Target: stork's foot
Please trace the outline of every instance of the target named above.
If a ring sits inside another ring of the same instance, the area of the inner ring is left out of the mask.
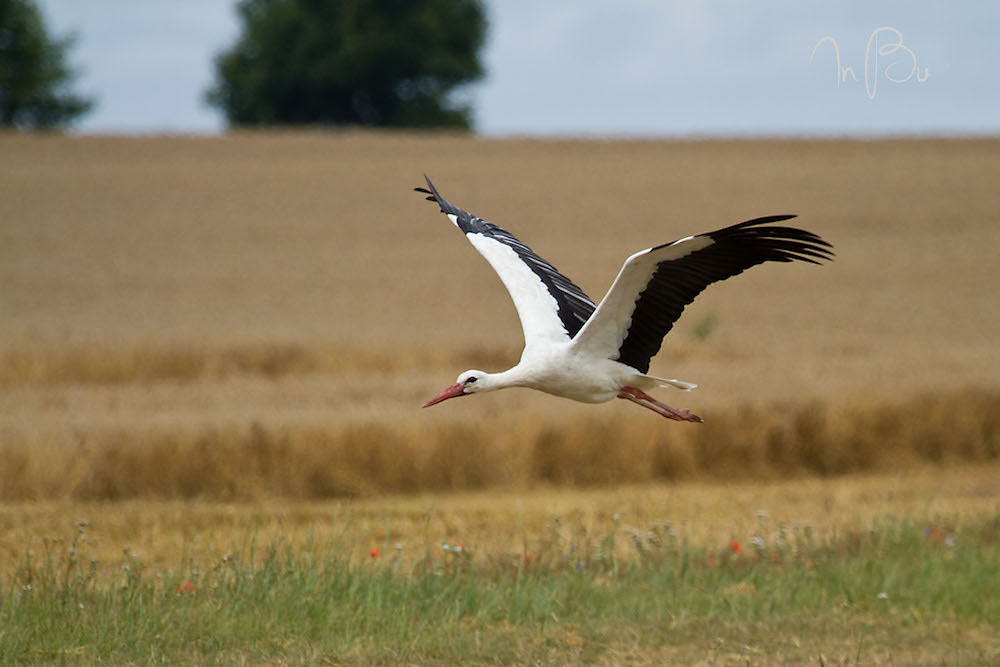
[[[669,419],[680,421],[703,423],[702,419],[688,410],[673,408],[653,398],[640,389],[633,387],[626,386],[621,389],[618,398],[627,399],[651,410]]]

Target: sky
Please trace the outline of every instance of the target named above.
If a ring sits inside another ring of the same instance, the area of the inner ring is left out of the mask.
[[[486,0],[489,33],[483,53],[486,77],[461,93],[473,101],[476,132],[489,136],[659,137],[664,136],[799,136],[1000,135],[1000,2],[840,0],[836,2],[652,0]],[[73,127],[75,132],[93,134],[222,133],[227,126],[220,112],[204,104],[204,92],[214,80],[213,56],[235,42],[240,30],[234,0],[37,0],[52,34],[78,36],[69,60],[80,74],[74,90],[97,98],[96,108]]]

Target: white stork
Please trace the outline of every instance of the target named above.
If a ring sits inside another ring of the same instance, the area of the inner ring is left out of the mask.
[[[597,306],[581,289],[509,232],[448,203],[425,175],[428,188],[415,188],[429,196],[492,266],[510,293],[522,325],[525,344],[519,364],[498,374],[469,369],[458,376],[457,381],[422,407],[429,407],[447,399],[511,387],[528,387],[581,402],[600,403],[616,397],[630,400],[672,420],[698,422],[703,420],[689,411],[672,408],[650,397],[644,390],[659,386],[672,386],[689,392],[696,384],[648,375],[650,360],[659,350],[663,339],[688,304],[711,283],[726,279],[760,263],[802,261],[817,264],[832,257],[831,245],[813,233],[793,227],[767,226],[796,216],[776,215],[746,221],[717,231],[692,236],[637,252],[627,259],[603,300]]]

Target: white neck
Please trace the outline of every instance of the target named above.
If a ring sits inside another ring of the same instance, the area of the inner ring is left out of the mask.
[[[505,371],[495,373],[477,372],[476,393],[488,392],[511,387],[529,387],[533,385],[532,380],[533,374],[520,364]]]

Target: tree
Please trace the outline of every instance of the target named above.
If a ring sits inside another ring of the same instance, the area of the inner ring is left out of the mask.
[[[454,90],[483,76],[478,54],[485,37],[486,19],[480,0],[241,0],[238,6],[243,32],[234,47],[216,56],[216,84],[207,94],[207,102],[223,111],[230,124],[352,124],[409,127],[445,126],[467,128],[471,123],[469,106],[454,102]]]
[[[75,75],[66,63],[66,55],[74,40],[71,36],[55,40],[49,36],[40,13],[32,0],[0,0],[0,126],[11,126],[28,129],[50,129],[66,125],[92,108],[92,100],[70,93],[68,88]]]

